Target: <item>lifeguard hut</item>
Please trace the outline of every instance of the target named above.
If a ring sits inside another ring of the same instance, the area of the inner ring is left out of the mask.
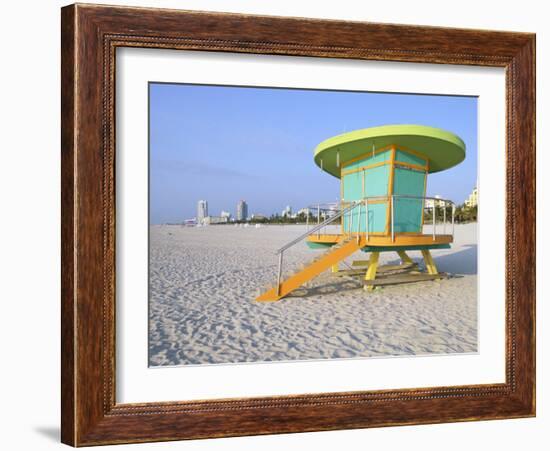
[[[317,205],[317,224],[309,226],[306,232],[277,251],[279,259],[275,284],[257,297],[256,301],[276,301],[287,295],[324,271],[331,269],[334,275],[362,276],[366,290],[383,285],[439,279],[447,276],[438,272],[430,250],[449,248],[453,241],[455,205],[449,200],[426,197],[427,173],[439,172],[459,164],[465,157],[465,144],[457,135],[441,129],[418,125],[388,125],[358,130],[332,137],[320,143],[314,151],[314,162],[325,172],[340,179],[340,202],[337,208],[323,209]],[[325,252],[301,268],[288,274],[283,271],[284,251],[303,241],[311,248],[326,248]],[[402,261],[400,265],[378,267],[380,252],[396,252]],[[354,261],[350,270],[339,269],[339,263],[359,250],[370,253],[369,259]],[[421,251],[425,265],[425,272],[408,256],[407,251]],[[335,234],[334,223],[339,226]]]

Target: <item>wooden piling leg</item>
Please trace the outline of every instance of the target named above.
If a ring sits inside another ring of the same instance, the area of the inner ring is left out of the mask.
[[[402,250],[396,252],[398,253],[398,254],[404,264],[412,264],[414,263],[412,259],[408,256],[406,252]]]
[[[365,280],[375,280],[378,265],[379,257],[379,252],[372,252],[370,257],[368,269],[365,276]],[[366,290],[370,291],[374,290],[374,286],[373,285],[369,285],[364,287]]]
[[[438,274],[438,271],[433,259],[429,250],[421,250],[422,253],[426,267],[427,270],[429,274],[436,275]]]

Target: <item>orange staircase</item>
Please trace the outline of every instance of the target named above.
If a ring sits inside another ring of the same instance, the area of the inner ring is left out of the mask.
[[[290,293],[321,273],[329,269],[334,265],[351,255],[365,245],[365,237],[346,237],[310,262],[302,269],[298,270],[280,282],[278,286],[272,287],[256,298],[256,301],[265,302],[269,302],[278,301]]]

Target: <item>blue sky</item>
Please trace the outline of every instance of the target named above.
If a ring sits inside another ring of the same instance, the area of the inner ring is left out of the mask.
[[[427,195],[440,195],[461,205],[477,182],[477,98],[469,97],[261,88],[150,83],[150,223],[155,224],[195,217],[197,201],[204,198],[209,204],[209,215],[219,215],[221,210],[230,211],[234,217],[237,203],[242,198],[249,204],[249,213],[272,214],[291,204],[294,211],[317,202],[337,201],[339,196],[339,180],[321,171],[313,162],[313,151],[318,143],[334,135],[357,129],[381,125],[402,123],[427,125],[446,129],[460,136],[466,144],[466,159],[455,168],[428,176]]]

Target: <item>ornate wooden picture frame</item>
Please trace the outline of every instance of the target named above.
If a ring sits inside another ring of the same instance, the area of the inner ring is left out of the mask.
[[[76,4],[62,8],[62,372],[62,442],[75,446],[263,434],[524,417],[535,416],[535,38],[534,34],[429,27],[256,16]],[[501,67],[506,69],[506,194],[506,330],[506,382],[501,384],[440,387],[289,396],[131,404],[118,404],[115,399],[115,153],[115,50],[120,47],[135,47],[389,61]]]

